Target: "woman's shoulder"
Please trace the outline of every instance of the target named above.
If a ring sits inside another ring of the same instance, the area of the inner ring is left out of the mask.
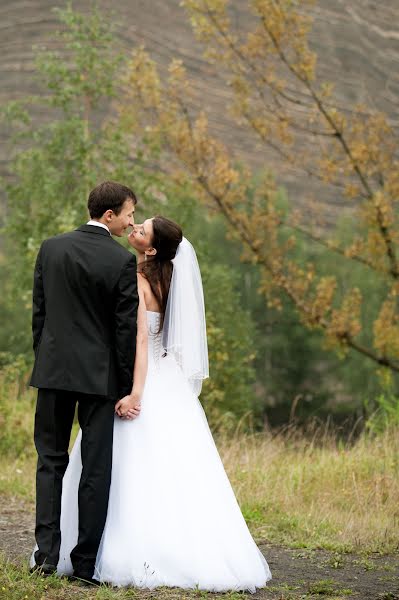
[[[159,311],[159,307],[156,299],[149,282],[145,275],[139,272],[138,271],[137,276],[139,293],[141,294],[144,300],[147,310],[154,311]]]
[[[138,286],[144,289],[150,289],[150,285],[149,282],[143,273],[137,271],[137,278]]]

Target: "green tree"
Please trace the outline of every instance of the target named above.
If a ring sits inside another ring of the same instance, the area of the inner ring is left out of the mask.
[[[114,124],[113,100],[121,93],[120,80],[124,58],[119,51],[112,21],[95,8],[86,16],[69,7],[55,10],[63,29],[54,35],[59,51],[51,52],[44,47],[38,50],[36,73],[41,85],[42,94],[17,102],[11,102],[2,108],[1,115],[11,129],[10,146],[15,158],[10,163],[10,183],[6,185],[7,203],[6,233],[4,250],[7,260],[0,268],[0,277],[4,283],[5,293],[2,300],[2,309],[10,318],[2,334],[2,346],[11,349],[15,353],[28,353],[30,349],[29,328],[33,264],[41,241],[47,237],[70,230],[87,220],[85,201],[91,188],[103,179],[122,179],[140,195],[142,203],[146,203],[147,190],[151,191],[157,175],[144,169],[140,156],[132,156],[127,149],[126,134]],[[37,127],[29,112],[31,105],[39,106],[46,111],[47,119],[41,127]]]
[[[95,10],[87,17],[75,11],[69,6],[64,10],[55,9],[64,29],[55,36],[64,53],[47,51],[44,47],[39,53],[37,60],[37,73],[42,85],[43,94],[18,103],[12,102],[2,109],[3,118],[15,125],[11,142],[18,149],[10,167],[12,178],[7,186],[6,253],[12,257],[12,269],[6,269],[8,293],[7,311],[19,314],[25,326],[17,328],[11,338],[11,347],[16,351],[26,352],[29,338],[27,321],[30,309],[31,282],[33,263],[41,241],[48,236],[66,231],[86,219],[87,213],[82,202],[91,186],[107,172],[104,154],[115,141],[105,118],[101,119],[101,111],[117,93],[115,74],[121,64],[121,56],[115,53],[112,25]],[[33,103],[46,110],[49,118],[42,127],[36,128],[27,109]]]
[[[90,189],[98,182],[107,178],[121,180],[134,189],[140,199],[137,214],[138,218],[161,212],[179,221],[197,249],[203,273],[209,331],[211,378],[204,387],[203,400],[209,409],[212,424],[219,424],[222,413],[228,412],[233,421],[254,408],[253,384],[254,380],[253,359],[252,322],[241,306],[233,271],[215,260],[215,255],[203,232],[212,230],[213,225],[205,210],[197,201],[191,187],[176,181],[149,167],[146,157],[146,142],[144,131],[138,140],[133,154],[124,121],[117,120],[113,102],[122,89],[123,59],[118,53],[112,23],[96,9],[86,17],[69,7],[64,10],[56,10],[64,30],[56,35],[60,52],[40,51],[37,62],[38,73],[42,82],[43,94],[20,103],[12,102],[2,109],[4,119],[13,125],[12,142],[18,150],[11,164],[12,181],[7,187],[8,213],[6,223],[6,260],[0,269],[6,292],[2,299],[3,314],[7,315],[7,326],[2,333],[3,363],[18,355],[31,358],[30,314],[33,264],[41,241],[47,237],[70,230],[86,220],[87,214],[84,203]],[[44,105],[48,112],[48,121],[37,129],[29,116],[29,104],[34,102]],[[236,314],[240,314],[240,324],[232,328],[231,323]]]

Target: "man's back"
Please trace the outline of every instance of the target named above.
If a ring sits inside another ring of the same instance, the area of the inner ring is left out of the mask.
[[[84,225],[75,231],[46,240],[40,249],[35,271],[33,330],[36,359],[31,381],[34,387],[66,390],[115,397],[131,390],[136,330],[137,294],[135,257],[116,242],[105,229],[90,225]]]

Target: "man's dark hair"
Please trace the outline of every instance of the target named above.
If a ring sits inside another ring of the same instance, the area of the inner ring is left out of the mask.
[[[119,214],[126,199],[131,198],[134,204],[137,204],[137,199],[133,191],[128,187],[113,181],[105,181],[98,185],[90,192],[88,200],[88,206],[90,217],[94,219],[99,219],[108,210],[112,210],[117,215]]]

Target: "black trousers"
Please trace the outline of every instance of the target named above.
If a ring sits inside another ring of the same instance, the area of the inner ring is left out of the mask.
[[[71,559],[75,574],[92,577],[97,553],[106,519],[111,477],[113,429],[115,400],[97,396],[57,390],[39,389],[36,408],[34,437],[38,458],[36,478],[36,525],[35,532],[38,549],[35,554],[36,565],[46,564],[56,566],[58,562],[61,539],[60,524],[62,480],[69,461],[68,449],[76,404],[78,402],[78,418],[82,433],[81,453],[82,469],[78,495],[79,517],[79,534],[77,544],[71,553]]]

